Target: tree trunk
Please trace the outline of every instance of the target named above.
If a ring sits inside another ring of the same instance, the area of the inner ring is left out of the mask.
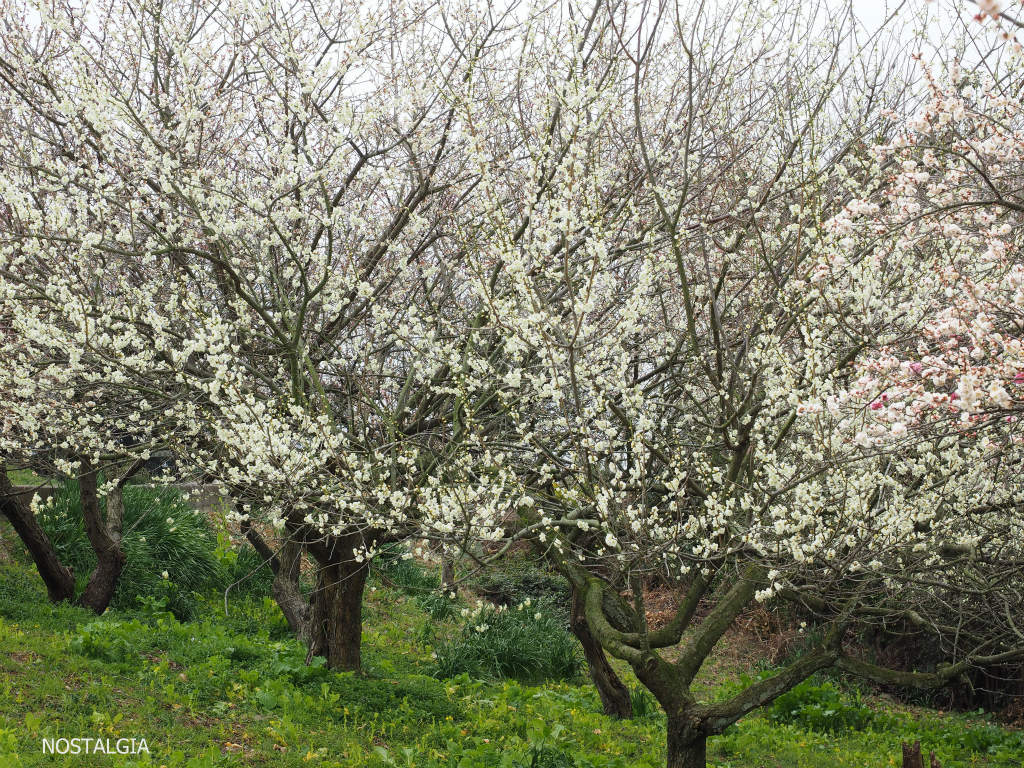
[[[294,541],[288,540],[282,546],[276,559],[278,564],[272,586],[272,595],[282,611],[291,629],[301,641],[308,645],[312,642],[310,618],[310,606],[301,591],[299,579],[302,555],[302,546]]]
[[[86,534],[97,557],[97,566],[90,575],[87,585],[79,600],[79,604],[101,615],[106,610],[115,592],[119,577],[126,561],[125,555],[120,545],[120,535],[109,530],[100,509],[97,485],[97,472],[83,461],[83,472],[79,480],[82,512]]]
[[[679,716],[669,716],[667,723],[667,768],[706,768],[707,763],[706,744],[707,738],[706,734],[692,723]]]
[[[902,768],[925,768],[920,741],[915,741],[912,745],[902,741]],[[941,764],[934,752],[929,752],[929,764],[930,768],[941,768]]]
[[[441,585],[442,589],[449,592],[455,588],[455,583],[456,579],[455,572],[455,564],[454,559],[447,547],[444,547],[442,551],[441,574]]]
[[[919,741],[915,741],[912,745],[906,742],[902,742],[902,768],[924,768],[923,758]]]
[[[588,666],[590,676],[598,691],[606,715],[627,720],[633,716],[630,693],[609,663],[602,647],[589,630],[584,612],[582,598],[577,589],[573,586],[571,594],[570,628],[581,644]]]
[[[310,647],[307,662],[315,655],[327,658],[328,667],[340,670],[358,670],[361,664],[362,598],[369,571],[368,563],[355,561],[354,543],[359,540],[351,535],[324,540],[310,535],[301,525],[290,527],[292,537],[276,556],[249,523],[243,523],[243,531],[252,544],[271,565],[275,573],[273,594],[293,631]],[[315,558],[319,568],[313,593],[307,603],[298,586],[301,558],[304,548]]]
[[[0,462],[0,513],[7,517],[15,531],[28,550],[46,587],[50,601],[55,603],[73,599],[75,583],[72,571],[61,563],[51,542],[34,515],[24,494],[16,494],[7,475],[6,466]]]
[[[241,525],[241,529],[246,538],[274,573],[274,577],[271,590],[272,596],[281,610],[292,632],[305,644],[311,645],[313,639],[310,618],[312,609],[300,590],[299,582],[302,554],[302,544],[291,539],[285,541],[277,555],[250,522],[246,520]]]
[[[123,483],[117,483],[107,492],[106,503],[106,528],[112,540],[120,545],[122,538],[124,514]]]
[[[349,559],[321,563],[312,600],[312,635],[311,654],[325,656],[329,668],[340,670],[358,670],[361,664],[362,597],[369,570],[367,563],[359,563]]]

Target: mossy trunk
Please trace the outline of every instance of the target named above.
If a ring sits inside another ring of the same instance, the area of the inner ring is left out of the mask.
[[[320,565],[312,601],[311,653],[327,658],[328,668],[340,670],[358,670],[361,665],[362,598],[369,570],[366,562],[358,563],[352,560],[342,560]]]
[[[669,716],[667,722],[667,768],[706,768],[707,762],[707,737],[706,733],[686,718],[678,716]]]
[[[627,720],[633,716],[630,693],[610,664],[602,647],[591,632],[587,624],[582,598],[578,589],[572,587],[571,598],[570,627],[582,646],[588,666],[589,674],[597,689],[606,715]]]

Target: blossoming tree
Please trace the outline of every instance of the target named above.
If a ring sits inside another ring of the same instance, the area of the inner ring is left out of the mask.
[[[849,633],[865,622],[904,621],[945,634],[931,609],[955,596],[961,610],[981,610],[988,619],[1017,598],[995,585],[1020,577],[1017,523],[1004,504],[1014,493],[1012,468],[987,460],[987,446],[907,437],[907,429],[864,430],[865,413],[874,412],[850,390],[851,369],[905,329],[906,303],[919,284],[919,263],[881,264],[877,252],[857,252],[846,219],[876,214],[874,204],[852,194],[877,174],[863,136],[897,129],[869,110],[843,124],[837,107],[851,82],[834,47],[812,46],[784,61],[770,55],[807,17],[790,17],[752,38],[754,19],[737,19],[743,42],[698,15],[665,13],[673,21],[621,19],[621,91],[578,88],[574,128],[602,151],[569,155],[541,195],[523,178],[523,198],[535,201],[527,238],[495,238],[480,253],[479,276],[495,261],[504,265],[498,279],[477,282],[505,354],[492,372],[515,425],[507,439],[524,495],[517,501],[522,534],[537,540],[578,591],[588,629],[606,651],[627,662],[667,712],[669,766],[705,765],[706,739],[821,669],[832,666],[891,683],[937,687],[971,667],[1024,658],[1024,648],[1005,620],[961,638],[949,666],[930,672],[893,672],[869,663],[844,647]],[[706,659],[743,609],[769,599],[793,600],[816,619],[802,653],[785,667],[724,701],[702,702],[690,687]],[[666,623],[651,626],[644,605],[644,580],[653,575],[678,586],[678,608]],[[607,207],[602,196],[623,168],[635,168],[645,181],[627,208]],[[501,205],[483,210],[500,233]],[[759,109],[781,91],[779,110]]]
[[[874,255],[899,254],[919,273],[915,293],[907,299],[903,335],[895,337],[880,353],[863,359],[859,366],[858,394],[870,397],[871,425],[861,439],[866,443],[886,432],[944,425],[954,432],[997,432],[1013,444],[1024,381],[1024,355],[1021,342],[1024,269],[1019,260],[1024,169],[1024,111],[1011,81],[1021,75],[1019,62],[1010,63],[1002,81],[954,68],[941,79],[926,69],[929,99],[894,141],[873,147],[877,169],[863,196],[852,200],[846,212],[830,225],[845,234],[848,246]]]
[[[869,264],[885,280],[904,270],[909,288],[891,308],[892,325],[877,337],[876,347],[855,362],[850,387],[839,395],[855,429],[854,440],[868,450],[885,450],[895,444],[916,444],[918,453],[947,460],[956,453],[971,460],[956,473],[957,483],[974,473],[978,485],[955,504],[918,510],[918,528],[945,528],[949,540],[938,546],[961,566],[958,572],[931,579],[928,589],[914,588],[914,625],[952,657],[965,636],[986,637],[993,647],[1006,647],[1020,638],[1008,611],[1004,577],[1013,578],[1013,568],[999,566],[1000,557],[1013,558],[1019,546],[1022,490],[1016,479],[1022,459],[1019,426],[1022,375],[1021,338],[1021,247],[1022,111],[1016,84],[1020,79],[1020,61],[1010,58],[995,73],[967,72],[954,64],[940,75],[925,67],[928,98],[892,140],[872,147],[873,168],[842,214],[830,222],[848,256]],[[958,580],[974,594],[969,608],[944,579]]]
[[[938,686],[973,666],[1022,658],[1014,592],[1002,588],[1022,567],[1012,449],[984,434],[974,411],[1014,417],[1012,312],[980,312],[981,298],[949,307],[948,283],[965,277],[1015,305],[1020,286],[1013,263],[1020,149],[1006,92],[985,100],[963,139],[937,134],[941,154],[909,139],[898,112],[915,98],[894,56],[850,56],[847,26],[792,8],[733,7],[723,17],[697,4],[570,3],[495,9],[472,2],[278,6],[118,0],[82,10],[6,1],[1,54],[0,319],[5,353],[0,365],[5,454],[59,447],[68,472],[121,476],[158,447],[173,449],[181,471],[219,484],[245,533],[277,568],[274,592],[293,628],[336,669],[359,666],[362,593],[372,557],[390,542],[463,548],[486,565],[480,544],[531,540],[573,583],[576,627],[598,671],[606,652],[626,661],[667,711],[669,766],[704,765],[707,738],[828,665],[899,684]],[[691,685],[731,623],[753,602],[793,600],[814,619],[803,652],[785,668],[721,702],[699,701]],[[948,637],[939,608],[952,602],[985,618],[948,648],[951,665],[928,672],[888,672],[847,651],[843,641],[861,622],[904,621]],[[648,623],[643,581],[654,574],[676,587],[679,608],[664,625]],[[945,103],[910,135],[961,124],[958,110]],[[305,554],[316,564],[316,587],[308,604],[296,581]],[[953,378],[967,426],[937,427],[953,400]],[[62,590],[60,569],[37,557],[43,574]]]
[[[198,2],[156,3],[104,2],[102,14],[8,4],[15,23],[4,34],[5,171],[3,192],[12,237],[4,252],[10,306],[20,333],[61,328],[61,313],[94,297],[88,333],[110,351],[83,363],[84,372],[161,408],[156,434],[171,445],[183,471],[217,483],[226,491],[247,534],[280,570],[274,591],[293,626],[335,667],[359,666],[361,597],[371,557],[388,542],[429,539],[457,546],[498,537],[507,471],[488,439],[506,416],[473,366],[491,353],[479,333],[481,304],[466,286],[470,202],[482,187],[475,153],[480,144],[501,159],[490,172],[518,163],[517,146],[536,133],[554,158],[564,154],[574,138],[558,132],[558,103],[541,95],[559,73],[565,48],[590,58],[598,49],[590,39],[609,26],[603,7],[492,10],[475,4],[396,3],[381,9],[300,4],[287,11],[244,2],[206,13]],[[295,567],[303,550],[317,563],[317,586],[308,605],[297,588]],[[138,416],[129,408],[102,416],[118,424]],[[289,542],[276,554],[265,539],[269,530]],[[529,212],[507,210],[525,222]]]
[[[1,152],[9,164],[0,185],[0,222],[5,238],[0,248],[0,467],[0,501],[4,513],[27,546],[54,602],[75,597],[75,575],[60,563],[57,553],[36,519],[33,493],[15,493],[7,474],[7,460],[43,462],[57,474],[78,478],[84,529],[98,561],[77,601],[101,614],[113,596],[126,557],[121,547],[123,508],[122,485],[143,466],[155,451],[163,450],[182,423],[171,404],[176,388],[160,390],[162,375],[140,338],[128,332],[130,322],[112,288],[121,278],[101,263],[78,258],[75,237],[84,235],[55,200],[52,186],[38,168],[16,162],[19,146],[7,135],[0,139]],[[39,216],[50,220],[38,230],[22,217],[28,188],[40,204]],[[126,370],[142,374],[141,378],[126,375]]]

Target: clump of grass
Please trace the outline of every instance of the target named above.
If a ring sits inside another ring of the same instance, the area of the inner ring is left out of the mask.
[[[654,696],[643,686],[638,684],[629,687],[632,712],[634,718],[639,719],[654,717],[659,717],[663,714],[661,709]]]
[[[442,590],[427,593],[416,597],[416,602],[434,619],[442,621],[455,617],[458,613],[461,602],[455,593],[449,593]]]
[[[437,646],[437,674],[442,677],[452,677],[464,673],[479,679],[514,679],[526,682],[537,682],[545,680],[576,680],[581,673],[581,661],[577,645],[559,620],[553,617],[547,602],[528,600],[513,609],[481,603],[474,609],[464,609],[464,625],[455,637]]]
[[[410,595],[415,595],[432,591],[439,589],[440,581],[437,575],[424,568],[405,550],[396,546],[389,546],[376,556],[373,561],[373,565],[377,573],[385,583]]]
[[[182,619],[195,615],[197,605],[194,593],[203,593],[221,587],[226,577],[223,567],[215,555],[216,539],[208,521],[185,502],[179,492],[173,488],[130,485],[123,489],[124,513],[122,546],[127,558],[112,603],[112,608],[124,610],[137,607],[139,600],[157,594],[166,596],[169,609]],[[78,485],[74,481],[65,484],[40,513],[40,523],[52,541],[62,561],[73,568],[81,588],[96,564],[96,558],[85,534]]]

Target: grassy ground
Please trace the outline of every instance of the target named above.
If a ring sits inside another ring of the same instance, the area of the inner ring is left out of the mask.
[[[304,663],[304,656],[269,599],[251,598],[231,604],[225,617],[222,603],[211,597],[199,621],[181,623],[155,605],[138,612],[109,612],[100,619],[76,608],[49,606],[34,571],[18,561],[0,564],[0,768],[52,765],[253,766],[417,766],[421,768],[556,768],[663,766],[664,720],[655,712],[625,723],[602,716],[597,695],[589,685],[563,683],[529,686],[517,683],[433,678],[435,638],[453,635],[459,618],[437,623],[403,592],[375,584],[366,599],[365,675],[337,674]],[[883,725],[834,733],[816,727],[772,722],[766,715],[751,717],[710,743],[710,760],[715,766],[829,768],[897,765],[900,741],[918,739],[937,752],[944,768],[1024,765],[1024,739],[979,717],[891,709]],[[44,756],[43,737],[146,738],[149,755]],[[737,685],[740,669],[714,664],[704,692],[711,697]]]
[[[27,469],[14,469],[7,472],[8,476],[14,485],[40,485],[46,483],[46,479]]]

